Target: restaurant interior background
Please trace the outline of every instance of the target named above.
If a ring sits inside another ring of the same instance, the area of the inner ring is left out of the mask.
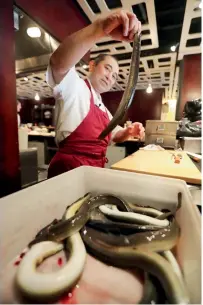
[[[142,31],[141,52],[138,81],[133,102],[122,124],[128,121],[141,121],[145,127],[146,120],[181,120],[185,103],[191,100],[201,98],[201,0],[172,0],[168,1],[158,0],[129,1],[123,0],[78,0],[60,1],[37,0],[33,1],[17,0],[13,7],[13,2],[8,0],[0,15],[0,19],[9,27],[0,30],[0,40],[4,46],[1,52],[0,66],[4,74],[13,73],[13,69],[11,65],[15,60],[15,79],[8,75],[7,82],[10,87],[16,80],[16,91],[5,89],[0,85],[3,93],[0,105],[0,114],[4,116],[2,127],[6,131],[3,137],[1,133],[2,142],[5,147],[1,152],[1,179],[6,186],[1,192],[1,196],[46,179],[48,164],[57,150],[54,139],[54,100],[52,91],[46,82],[45,75],[50,56],[65,36],[89,24],[97,18],[119,8],[123,8],[134,12],[142,23]],[[88,62],[101,52],[112,54],[118,58],[119,66],[119,75],[116,83],[111,91],[102,95],[104,103],[111,113],[115,113],[127,83],[128,79],[132,48],[132,43],[114,41],[109,38],[105,38],[95,45],[76,66],[79,75],[84,79],[88,74]],[[17,98],[21,103],[22,107],[20,111],[21,125],[17,133],[14,126],[7,122],[14,116]],[[4,163],[5,157],[9,152],[12,156]],[[138,148],[125,146],[125,149],[135,150]],[[8,102],[12,103],[12,107],[8,107]],[[15,43],[15,59],[13,48]],[[15,130],[10,133],[11,127]],[[7,135],[10,140],[5,140]]]

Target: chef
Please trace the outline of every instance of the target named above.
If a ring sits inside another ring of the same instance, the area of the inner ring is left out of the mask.
[[[98,19],[88,26],[79,31],[72,34],[63,41],[51,57],[46,76],[47,82],[53,89],[53,93],[56,101],[55,108],[55,119],[56,141],[58,150],[51,162],[48,171],[48,178],[50,178],[83,165],[100,167],[104,167],[106,160],[106,152],[108,144],[112,141],[116,143],[125,141],[132,136],[140,138],[144,138],[144,129],[141,123],[137,122],[126,128],[118,126],[102,141],[97,138],[113,117],[102,102],[101,93],[109,91],[115,83],[119,72],[119,67],[116,58],[107,54],[102,54],[89,62],[89,77],[84,80],[80,78],[76,71],[75,66],[88,51],[102,38],[110,37],[114,40],[132,42],[135,34],[141,32],[141,24],[136,15],[127,11],[121,10],[111,14],[107,17]]]

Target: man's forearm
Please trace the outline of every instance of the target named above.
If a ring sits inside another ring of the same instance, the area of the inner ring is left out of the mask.
[[[95,22],[88,26],[67,37],[66,38],[52,55],[50,61],[52,68],[54,76],[58,76],[59,80],[54,81],[59,82],[61,77],[63,77],[68,71],[71,68],[79,62],[80,60],[89,50],[100,38],[104,36],[103,29],[99,21]]]

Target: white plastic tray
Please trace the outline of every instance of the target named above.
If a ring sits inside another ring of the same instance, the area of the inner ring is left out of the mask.
[[[0,247],[1,258],[0,263],[1,276],[0,287],[0,300],[2,304],[5,300],[4,293],[5,284],[3,279],[10,276],[6,272],[7,265],[23,250],[39,229],[49,223],[55,218],[61,218],[67,206],[86,193],[90,191],[96,191],[100,193],[109,193],[122,196],[140,204],[147,204],[157,207],[170,207],[177,203],[177,193],[181,191],[183,195],[183,204],[181,209],[177,213],[177,219],[181,228],[181,235],[179,243],[177,247],[177,258],[183,271],[190,297],[191,303],[201,303],[201,218],[198,210],[192,202],[192,198],[185,182],[180,180],[140,174],[130,173],[122,171],[89,167],[81,167],[74,170],[49,180],[43,182],[8,196],[0,199],[1,214]]]

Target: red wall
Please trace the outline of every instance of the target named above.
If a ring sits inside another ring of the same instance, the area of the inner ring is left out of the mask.
[[[137,121],[141,122],[144,126],[146,120],[160,120],[161,116],[162,101],[163,89],[154,89],[151,94],[147,94],[145,90],[137,90],[134,97],[132,104],[127,114],[122,123],[124,124],[127,119],[128,119],[134,122]],[[22,107],[21,112],[21,123],[27,123],[32,121],[32,110],[34,105],[41,104],[45,104],[54,105],[55,101],[54,98],[50,98],[42,100],[38,102],[34,100],[21,100]],[[113,92],[109,92],[102,94],[102,99],[105,105],[113,115],[115,113],[118,106],[122,98],[123,91],[115,91]]]
[[[20,173],[19,151],[18,142],[17,116],[16,91],[15,64],[15,57],[13,19],[13,0],[6,0],[0,7],[0,44],[1,48],[0,55],[0,197],[7,195],[15,191],[19,190],[21,186]]]
[[[164,89],[154,89],[152,93],[151,94],[147,94],[145,90],[137,90],[130,108],[129,107],[128,113],[123,122],[123,123],[128,119],[134,122],[138,121],[145,125],[146,120],[159,120],[161,117],[162,100],[162,96],[164,91]],[[115,112],[122,98],[123,92],[124,91],[113,91],[115,92],[110,92],[102,94],[102,98],[105,105],[113,115]]]
[[[177,119],[181,119],[182,117],[184,106],[186,102],[195,99],[201,98],[201,54],[196,54],[198,55],[192,55],[184,56],[180,69],[180,95],[176,113]]]

